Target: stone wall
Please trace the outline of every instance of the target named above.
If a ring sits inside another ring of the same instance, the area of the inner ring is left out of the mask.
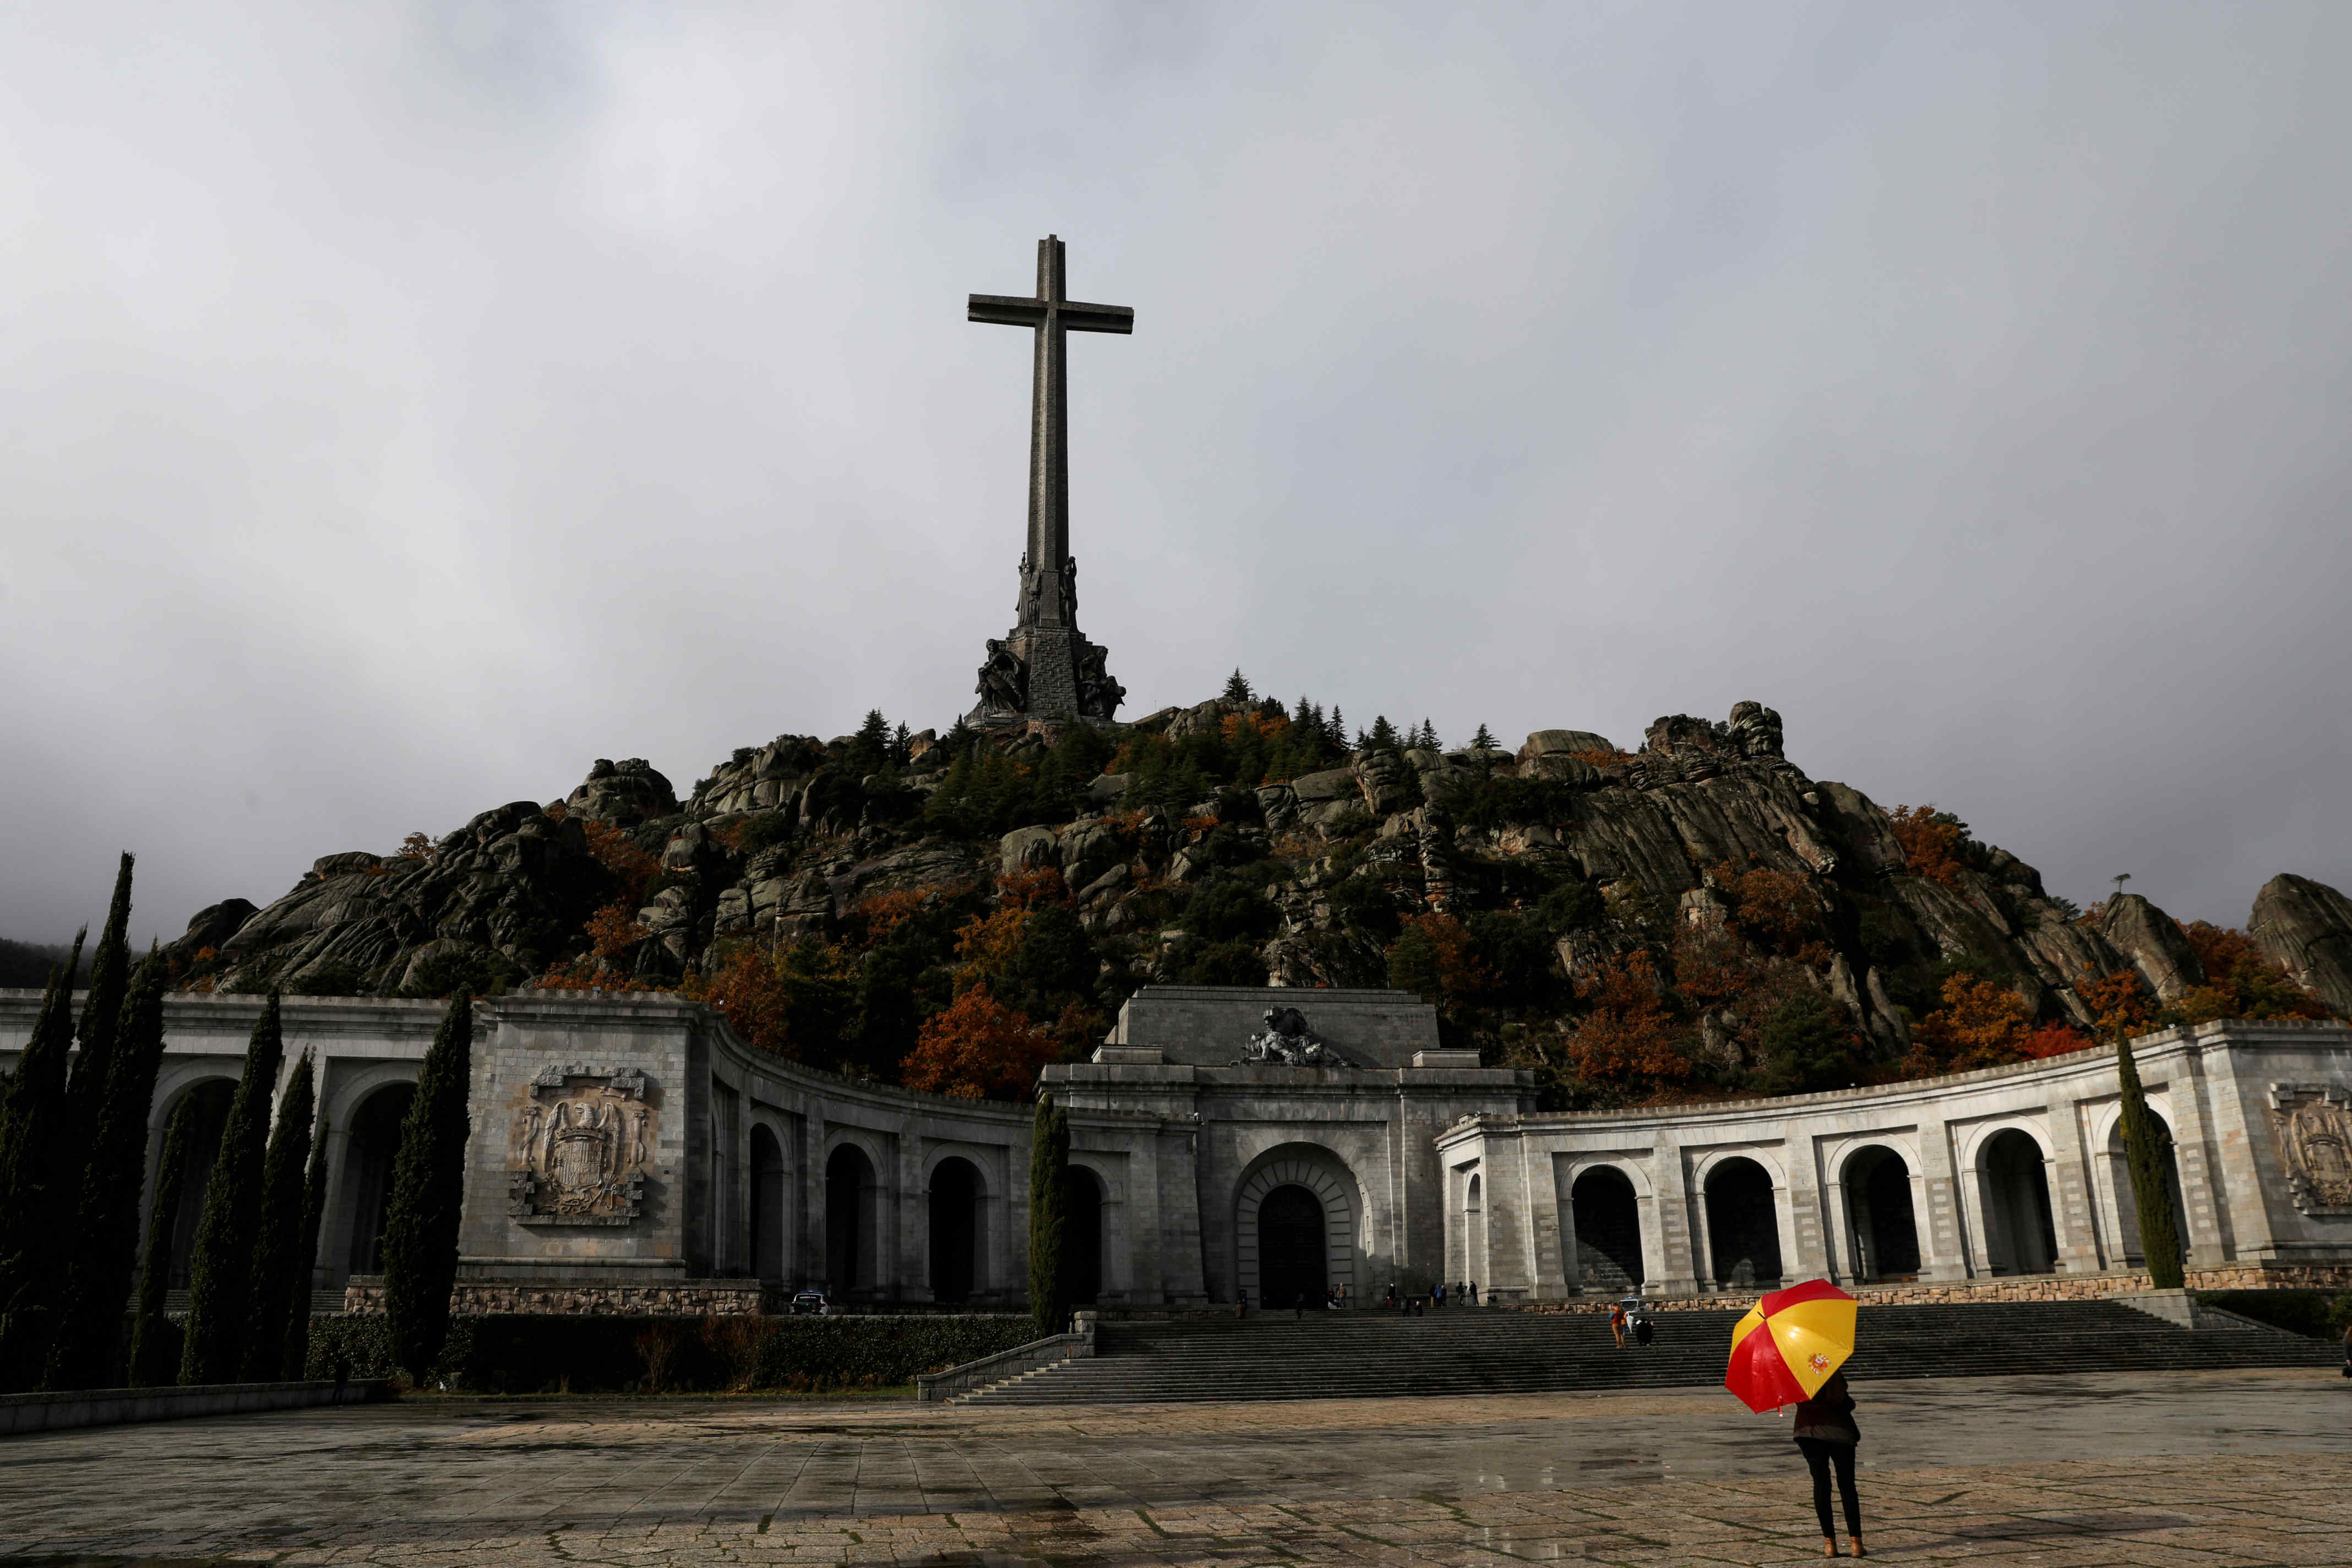
[[[2046,1276],[2004,1279],[1961,1284],[1906,1284],[1852,1287],[1848,1289],[1861,1306],[1944,1305],[1986,1302],[2086,1300],[2155,1289],[2145,1270],[2083,1276]],[[2352,1290],[2352,1264],[2319,1267],[2267,1268],[2246,1266],[2187,1271],[2185,1284],[2189,1291],[2294,1289]],[[1644,1310],[1650,1311],[1744,1310],[1757,1304],[1758,1293],[1728,1293],[1674,1298],[1644,1297]],[[1526,1312],[1609,1313],[1617,1297],[1597,1298],[1514,1304],[1506,1309]]]
[[[522,1314],[565,1315],[749,1316],[777,1309],[776,1293],[758,1280],[733,1279],[686,1280],[658,1286],[524,1284],[460,1282],[452,1291],[451,1311],[459,1315]],[[344,1312],[361,1316],[377,1316],[384,1311],[382,1280],[359,1279],[345,1287]]]

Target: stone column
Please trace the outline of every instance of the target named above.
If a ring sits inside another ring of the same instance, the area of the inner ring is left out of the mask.
[[[1832,1266],[1822,1224],[1822,1194],[1814,1182],[1812,1171],[1800,1161],[1809,1152],[1793,1142],[1783,1145],[1783,1158],[1788,1169],[1785,1192],[1775,1192],[1780,1205],[1779,1222],[1784,1279],[1798,1279],[1812,1277],[1827,1278]]]
[[[1922,1119],[1916,1131],[1920,1169],[1914,1173],[1915,1222],[1920,1236],[1923,1278],[1940,1282],[1960,1281],[1971,1275],[1967,1239],[1970,1229],[1964,1210],[1964,1184],[1948,1128],[1943,1121]]]
[[[2182,1237],[2189,1267],[2216,1267],[2230,1257],[2225,1236],[2226,1210],[2212,1157],[2212,1120],[2205,1103],[2205,1054],[2193,1046],[2184,1052],[2169,1077],[2168,1107],[2189,1234]]]
[[[2081,1140],[2073,1116],[2053,1116],[2047,1124],[2053,1152],[2046,1162],[2057,1247],[2056,1268],[2062,1272],[2097,1273],[2100,1267],[2091,1208],[2088,1176]]]
[[[1822,1205],[1828,1234],[1825,1262],[1820,1276],[1838,1285],[1855,1285],[1863,1281],[1864,1263],[1843,1181],[1833,1179],[1822,1187]]]
[[[1706,1225],[1703,1204],[1694,1205],[1682,1146],[1663,1128],[1650,1164],[1654,1197],[1642,1201],[1651,1204],[1654,1211],[1643,1226],[1645,1272],[1652,1274],[1644,1290],[1668,1296],[1697,1294],[1705,1277]],[[1653,1234],[1658,1248],[1654,1264],[1648,1249]]]
[[[1563,1226],[1551,1156],[1524,1135],[1514,1142],[1517,1157],[1513,1163],[1523,1217],[1522,1244],[1526,1257],[1526,1287],[1529,1300],[1555,1300],[1566,1296],[1570,1275],[1567,1258],[1573,1243]],[[1488,1282],[1479,1281],[1482,1300]]]
[[[328,1124],[323,1118],[319,1134],[325,1139],[325,1176],[318,1255],[312,1261],[313,1289],[336,1289],[349,1279],[349,1257],[352,1242],[349,1129]]]

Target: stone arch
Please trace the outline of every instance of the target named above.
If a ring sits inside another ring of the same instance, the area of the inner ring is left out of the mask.
[[[1104,1267],[1106,1251],[1107,1185],[1100,1175],[1087,1165],[1072,1163],[1068,1172],[1068,1194],[1066,1212],[1066,1278],[1070,1301],[1077,1307],[1097,1304],[1105,1288]]]
[[[977,1163],[963,1155],[950,1152],[931,1162],[925,1186],[928,1224],[928,1284],[933,1300],[958,1305],[970,1301],[985,1281],[985,1260],[982,1220],[986,1182]]]
[[[1852,1272],[1859,1281],[1916,1279],[1920,1274],[1922,1259],[1913,1189],[1914,1172],[1905,1152],[1890,1143],[1871,1141],[1847,1151],[1838,1169],[1846,1209],[1846,1231],[1853,1239]]]
[[[343,1238],[342,1268],[350,1275],[373,1275],[382,1273],[382,1236],[392,1195],[392,1176],[403,1125],[416,1090],[414,1079],[397,1079],[383,1082],[352,1105],[344,1138],[341,1215],[338,1228]]]
[[[1363,1212],[1353,1171],[1336,1153],[1318,1145],[1296,1143],[1280,1146],[1259,1156],[1244,1173],[1235,1194],[1235,1280],[1255,1303],[1266,1301],[1261,1269],[1265,1261],[1261,1224],[1263,1206],[1279,1189],[1295,1188],[1307,1194],[1321,1220],[1323,1286],[1345,1287],[1351,1300],[1362,1299],[1356,1279],[1358,1216]],[[1276,1217],[1288,1221],[1284,1235],[1294,1238],[1301,1233],[1306,1214],[1298,1199],[1286,1196],[1276,1206]],[[1312,1270],[1313,1258],[1297,1259],[1291,1272],[1300,1277]],[[1309,1299],[1320,1301],[1319,1289]]]
[[[834,1298],[845,1299],[856,1293],[871,1293],[878,1287],[879,1233],[879,1184],[877,1166],[861,1140],[837,1137],[830,1142],[824,1168],[826,1289]]]
[[[1703,1168],[1701,1182],[1709,1243],[1709,1274],[1717,1287],[1740,1290],[1778,1289],[1782,1279],[1779,1194],[1780,1184],[1764,1160],[1743,1151],[1711,1158]]]
[[[1491,1272],[1486,1266],[1488,1241],[1482,1173],[1473,1168],[1464,1184],[1463,1216],[1463,1233],[1465,1243],[1464,1271],[1458,1282],[1490,1278]]]
[[[2112,1209],[2118,1262],[2126,1267],[2145,1267],[2146,1260],[2119,1106],[2108,1121],[2106,1134],[2101,1143],[2106,1187]],[[2175,1140],[2168,1118],[2153,1103],[2148,1113],[2164,1133],[2162,1156],[2166,1190],[2185,1261],[2189,1247],[2190,1236]]]
[[[2037,1131],[2011,1123],[1990,1131],[1978,1144],[1974,1164],[1980,1190],[1988,1261],[1994,1275],[2036,1275],[2055,1272],[2058,1248],[2048,1177],[2050,1152]]]
[[[1601,1162],[1577,1170],[1570,1179],[1569,1205],[1575,1244],[1578,1279],[1573,1282],[1580,1289],[1599,1289],[1613,1294],[1638,1292],[1647,1280],[1640,1214],[1643,1194],[1633,1173],[1614,1162]]]
[[[750,1207],[747,1255],[755,1278],[778,1283],[784,1279],[788,1252],[786,1242],[787,1182],[782,1143],[775,1129],[763,1119],[754,1121],[750,1135]]]

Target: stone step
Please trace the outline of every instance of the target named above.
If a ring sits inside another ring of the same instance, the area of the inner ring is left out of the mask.
[[[1596,1316],[1466,1311],[1410,1320],[1381,1313],[1318,1313],[1308,1319],[1128,1321],[1100,1327],[1096,1358],[1051,1366],[965,1397],[973,1401],[1013,1405],[1191,1402],[1444,1394],[1702,1385],[1720,1383],[1738,1311],[1659,1313],[1653,1345],[1617,1350],[1604,1319]],[[2116,1302],[2080,1301],[1873,1308],[1860,1316],[1855,1379],[2333,1365],[2338,1353],[2331,1344],[2257,1331],[2187,1330]]]

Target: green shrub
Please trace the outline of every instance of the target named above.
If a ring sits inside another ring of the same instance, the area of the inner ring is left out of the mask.
[[[2205,1304],[2300,1334],[2330,1341],[2340,1341],[2347,1327],[2352,1327],[2352,1292],[2338,1293],[2317,1290],[2252,1290],[2239,1291],[2198,1292],[2198,1299]]]
[[[919,1375],[993,1354],[1038,1337],[1029,1316],[687,1317],[490,1315],[453,1317],[441,1352],[427,1370],[426,1383],[477,1393],[700,1392],[760,1388],[814,1390],[899,1385]],[[337,1315],[313,1317],[305,1376],[332,1378],[338,1353],[348,1357],[352,1377],[388,1377],[397,1369],[384,1317]]]

